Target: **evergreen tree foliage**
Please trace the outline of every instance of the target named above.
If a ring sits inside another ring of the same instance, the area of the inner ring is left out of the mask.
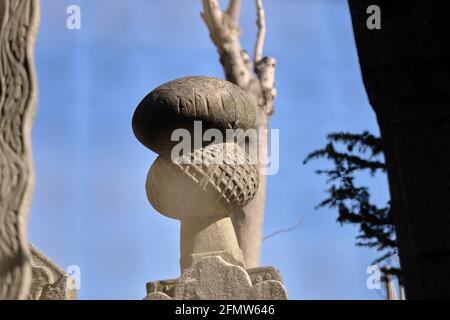
[[[322,208],[327,207],[338,211],[337,221],[341,224],[354,224],[359,225],[359,233],[356,244],[358,246],[363,246],[377,249],[382,255],[373,262],[378,263],[388,260],[398,252],[394,226],[389,202],[380,207],[371,202],[370,192],[367,186],[359,185],[355,182],[357,173],[369,172],[373,177],[377,174],[385,174],[386,170],[383,155],[382,140],[366,131],[360,134],[347,133],[343,132],[332,133],[327,136],[327,143],[324,148],[312,152],[304,159],[304,164],[316,159],[327,159],[333,162],[333,169],[316,170],[317,174],[326,176],[329,188],[326,190],[327,196],[316,208]],[[390,268],[389,273],[399,275],[399,268]]]

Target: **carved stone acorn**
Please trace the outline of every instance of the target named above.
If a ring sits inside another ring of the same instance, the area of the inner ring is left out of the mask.
[[[168,82],[156,88],[145,97],[138,106],[133,116],[132,125],[134,133],[138,140],[147,147],[159,154],[167,152],[179,141],[171,141],[172,132],[176,129],[181,128],[186,129],[193,135],[194,120],[202,121],[202,131],[212,128],[218,129],[225,133],[226,129],[241,129],[245,130],[253,126],[256,118],[256,107],[241,88],[225,80],[202,76],[192,76],[178,79]]]

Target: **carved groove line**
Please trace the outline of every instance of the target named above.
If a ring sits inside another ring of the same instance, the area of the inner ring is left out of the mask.
[[[0,151],[0,299],[21,299],[27,297],[31,274],[28,245],[26,232],[29,206],[34,182],[34,174],[31,153],[31,123],[34,116],[36,97],[36,84],[34,72],[33,57],[34,42],[39,18],[39,0],[2,0],[0,7]]]

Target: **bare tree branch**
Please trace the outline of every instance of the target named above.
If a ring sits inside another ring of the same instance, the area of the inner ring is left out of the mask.
[[[239,0],[230,0],[229,5],[227,11],[226,11],[228,16],[236,23],[238,24],[239,20],[241,5],[241,1]]]
[[[217,47],[220,43],[220,36],[222,32],[223,14],[220,8],[219,4],[217,0],[203,0],[203,4],[204,12],[203,11],[202,16],[210,32],[211,39]]]
[[[275,72],[276,60],[271,57],[263,57],[263,49],[265,40],[266,32],[265,13],[262,0],[255,0],[257,12],[257,25],[258,29],[254,55],[254,70],[258,78],[261,92],[260,105],[267,116],[270,116],[274,111],[273,101],[276,95],[275,82]]]
[[[279,234],[284,233],[290,232],[297,229],[302,225],[304,219],[300,218],[297,224],[291,227],[283,229],[278,230],[268,235],[263,238],[264,241],[275,236]]]
[[[262,92],[261,95],[262,103],[259,104],[268,117],[274,112],[274,108],[273,101],[276,96],[275,79],[275,72],[276,62],[275,58],[271,57],[263,57],[255,66],[255,71],[257,75],[259,82],[260,88]]]
[[[262,58],[262,56],[264,44],[266,32],[265,17],[264,6],[263,8],[262,0],[255,0],[256,2],[257,16],[257,25],[258,29],[254,55],[254,62],[255,66],[259,63]]]
[[[220,57],[220,61],[223,67],[226,79],[244,89],[247,88],[253,77],[250,69],[244,58],[245,58],[244,52],[241,47],[239,37],[240,33],[238,24],[225,13],[220,8],[217,0],[202,0],[204,11],[202,16],[210,32],[210,36],[218,51]]]
[[[203,8],[202,17],[209,31],[210,37],[218,52],[225,75],[225,79],[239,86],[246,92],[257,107],[257,114],[254,128],[258,130],[267,130],[270,117],[274,110],[273,103],[275,95],[275,59],[270,57],[263,57],[263,50],[265,35],[265,18],[261,0],[256,2],[258,15],[257,20],[258,29],[257,40],[254,57],[256,58],[253,64],[249,55],[241,46],[240,39],[239,17],[241,8],[241,0],[230,0],[227,10],[223,12],[219,6],[218,0],[202,0]],[[248,267],[255,267],[259,265],[260,250],[261,246],[264,214],[266,183],[266,177],[261,175],[259,188],[253,200],[243,208],[241,214],[233,214],[233,221],[241,248],[244,254],[245,262]],[[268,135],[262,134],[257,143],[258,164],[260,171],[264,173],[268,155]]]

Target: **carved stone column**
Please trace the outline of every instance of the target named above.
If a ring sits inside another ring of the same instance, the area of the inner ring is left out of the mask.
[[[30,256],[27,238],[27,223],[34,182],[34,172],[31,151],[31,128],[35,110],[37,92],[33,56],[34,46],[39,20],[39,0],[0,0],[0,7],[0,299],[23,299],[27,297],[31,279]]]
[[[162,214],[181,221],[180,264],[182,274],[179,279],[151,282],[147,284],[147,299],[287,299],[287,294],[277,271],[273,268],[261,268],[246,270],[242,252],[238,243],[230,215],[242,208],[254,197],[259,185],[259,169],[243,148],[235,142],[235,134],[230,138],[226,129],[245,130],[251,128],[255,121],[255,108],[243,90],[227,81],[205,77],[186,77],[166,83],[152,91],[138,106],[133,117],[133,129],[136,136],[144,145],[160,154],[149,170],[146,185],[147,195],[152,206]],[[188,139],[187,147],[184,141],[179,141],[179,137]],[[216,140],[204,139],[208,134]],[[201,122],[201,127],[196,127],[196,121]]]
[[[34,172],[31,147],[31,129],[35,111],[37,96],[37,84],[34,63],[34,46],[37,34],[40,13],[38,0],[0,0],[0,7],[0,299],[76,299],[76,291],[67,285],[69,276],[40,251],[28,243],[27,224],[34,184]]]

